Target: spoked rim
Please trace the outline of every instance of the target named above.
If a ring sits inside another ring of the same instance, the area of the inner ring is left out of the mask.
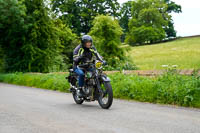
[[[110,83],[111,82],[103,82],[103,85],[101,85],[101,90],[100,88],[99,92],[100,90],[99,95],[98,101],[100,105],[103,109],[109,109],[111,107],[113,100],[113,96],[112,87]]]
[[[101,99],[102,104],[107,104],[109,100],[109,97],[108,92],[105,86],[105,84],[101,84],[100,97],[100,101]]]
[[[73,97],[75,102],[78,104],[81,104],[85,101],[76,94],[76,93],[77,92],[73,93]]]
[[[80,101],[81,99],[75,92],[74,96],[77,101]]]

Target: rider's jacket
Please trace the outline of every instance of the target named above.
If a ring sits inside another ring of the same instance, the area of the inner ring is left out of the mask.
[[[97,51],[95,47],[92,45],[91,48],[82,47],[84,46],[80,44],[81,45],[79,45],[74,49],[73,54],[73,67],[76,68],[78,64],[83,63],[87,61],[87,62],[90,61],[88,62],[93,62],[95,59],[96,58],[101,61],[103,61],[102,57],[100,55]]]

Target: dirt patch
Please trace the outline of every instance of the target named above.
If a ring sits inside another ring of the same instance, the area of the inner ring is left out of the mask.
[[[156,76],[164,74],[166,71],[167,70],[123,70],[123,72],[122,70],[121,73],[126,74],[134,74],[140,76]],[[190,75],[188,76],[195,74],[199,75],[200,77],[200,70],[197,71],[193,69],[185,69],[181,70],[177,70],[178,73],[182,75]],[[119,72],[121,71],[104,71],[104,73],[109,74],[111,74]],[[54,72],[52,73],[59,74],[68,74],[68,72]],[[40,73],[30,73],[33,74],[42,74]]]
[[[127,74],[135,74],[141,76],[156,76],[164,74],[166,71],[167,70],[126,70],[122,71],[122,73]],[[193,69],[189,69],[185,70],[177,70],[178,73],[182,75],[193,75],[195,72],[195,70]],[[106,74],[110,74],[118,72],[121,72],[119,71],[105,71]],[[199,75],[200,77],[200,70],[198,71],[196,71],[197,75]]]

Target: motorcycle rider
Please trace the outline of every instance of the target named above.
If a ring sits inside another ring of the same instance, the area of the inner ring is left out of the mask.
[[[73,68],[74,72],[78,74],[79,78],[78,81],[78,85],[79,85],[77,93],[80,98],[82,95],[82,93],[81,92],[84,86],[84,77],[85,75],[83,70],[78,67],[79,64],[81,63],[85,63],[86,61],[93,62],[95,57],[99,60],[105,65],[106,64],[106,60],[105,62],[97,51],[93,44],[93,42],[92,37],[88,35],[83,35],[85,36],[82,36],[81,40],[81,44],[80,44],[74,49],[73,54]],[[92,71],[91,69],[90,71]]]

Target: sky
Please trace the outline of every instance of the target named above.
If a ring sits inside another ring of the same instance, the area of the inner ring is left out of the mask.
[[[200,35],[200,0],[171,0],[173,1],[177,4],[181,5],[182,9],[182,13],[173,13],[171,14],[174,21],[175,30],[177,31],[177,36],[185,36]],[[123,3],[129,1],[127,0],[118,0],[119,3]]]

